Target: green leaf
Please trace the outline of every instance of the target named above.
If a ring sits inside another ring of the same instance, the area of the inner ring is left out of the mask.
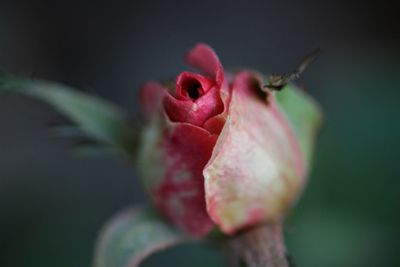
[[[299,141],[303,155],[306,160],[306,166],[309,167],[312,157],[316,136],[322,120],[322,113],[318,104],[307,94],[293,85],[288,85],[281,91],[276,93],[277,102],[282,111],[284,112],[296,135]]]
[[[63,115],[68,118],[82,131],[90,137],[101,144],[115,148],[131,156],[133,155],[135,144],[135,133],[130,126],[126,117],[115,105],[101,98],[78,91],[67,86],[47,81],[30,79],[18,77],[3,73],[0,73],[0,92],[20,93],[45,102],[51,105]]]
[[[148,208],[130,208],[114,217],[110,222],[106,224],[99,237],[95,252],[94,267],[133,267],[137,266],[147,257],[151,254],[158,251],[177,244],[187,240],[183,234],[160,218],[156,212]]]

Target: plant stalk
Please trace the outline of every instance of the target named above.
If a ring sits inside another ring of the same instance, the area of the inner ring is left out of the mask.
[[[231,239],[229,243],[229,259],[228,266],[233,267],[289,267],[286,255],[286,251],[283,240],[282,233],[282,225],[277,223],[275,224],[266,224],[255,227],[238,234]]]

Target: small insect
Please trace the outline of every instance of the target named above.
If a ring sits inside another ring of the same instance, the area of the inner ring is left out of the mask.
[[[301,73],[316,59],[320,51],[320,49],[318,48],[304,58],[293,72],[289,74],[274,74],[270,75],[268,82],[265,86],[264,84],[264,89],[268,89],[278,91],[282,90],[288,83],[294,80],[299,78]]]

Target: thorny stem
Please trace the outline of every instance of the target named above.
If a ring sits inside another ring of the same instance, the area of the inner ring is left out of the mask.
[[[290,267],[286,257],[286,252],[282,236],[282,228],[280,224],[265,224],[260,226],[250,229],[233,237],[229,244],[229,250],[230,254],[228,263],[229,267]]]

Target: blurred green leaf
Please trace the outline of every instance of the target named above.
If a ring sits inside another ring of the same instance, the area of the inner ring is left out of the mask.
[[[72,127],[67,128],[69,133],[75,133],[81,131],[102,145],[111,147],[120,151],[130,156],[134,154],[135,140],[136,138],[135,133],[129,124],[125,114],[113,104],[101,98],[81,92],[67,86],[48,81],[27,79],[3,73],[0,73],[0,92],[20,93],[45,102],[51,105],[63,115],[71,120],[78,128],[74,131]]]
[[[185,241],[186,237],[172,226],[168,224],[160,218],[156,212],[148,208],[131,208],[115,216],[110,222],[106,224],[101,233],[96,248],[94,262],[94,267],[132,267],[137,266],[147,257],[151,254],[158,251]]]
[[[300,146],[306,161],[308,168],[312,158],[312,156],[316,135],[322,120],[322,113],[318,104],[308,95],[303,91],[297,88],[293,85],[288,85],[281,91],[276,93],[276,97],[279,107],[282,109],[294,130],[295,133],[300,143]]]
[[[76,139],[82,138],[86,138],[87,136],[85,132],[75,126],[62,124],[63,125],[50,125],[51,133],[53,133],[58,136],[68,138],[78,138]]]

